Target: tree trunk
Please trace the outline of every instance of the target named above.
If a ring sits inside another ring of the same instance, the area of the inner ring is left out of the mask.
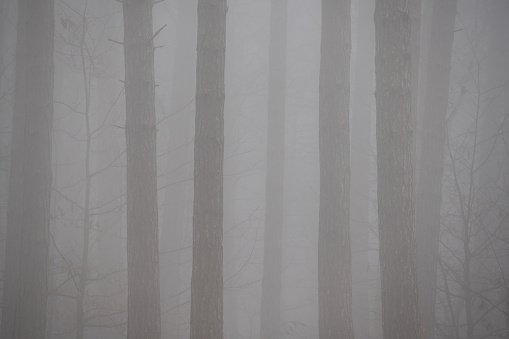
[[[194,197],[193,220],[193,263],[191,283],[191,339],[223,339],[223,279],[222,275],[223,253],[222,243],[223,201],[224,111],[224,80],[226,15],[227,9],[226,0],[198,0],[198,11],[196,94],[195,140],[194,159]]]
[[[160,303],[159,280],[158,223],[157,194],[155,105],[154,54],[152,12],[153,0],[123,0],[125,77],[126,115],[127,167],[127,249],[128,271],[128,338],[160,338]]]
[[[12,131],[23,136],[14,136],[12,165],[11,170],[17,171],[11,176],[9,210],[7,264],[6,271],[14,274],[7,282],[5,291],[6,299],[5,315],[9,318],[4,325],[4,334],[8,337],[28,338],[33,337],[43,338],[45,334],[48,263],[51,175],[51,135],[53,120],[53,69],[54,4],[52,0],[42,1],[20,1],[19,14],[19,40],[17,46],[20,59],[16,67],[15,112]],[[13,249],[10,245],[18,247]]]
[[[319,335],[321,339],[330,338],[353,338],[351,282],[351,257],[349,223],[350,203],[349,101],[350,91],[349,76],[351,41],[350,15],[351,5],[349,0],[338,1],[322,0],[322,20],[321,55],[319,89],[319,142],[320,164],[320,196],[318,250],[318,287],[319,309]]]
[[[267,160],[265,202],[264,258],[262,284],[261,316],[260,323],[260,337],[264,339],[272,339],[279,338],[280,319],[282,249],[282,240],[284,217],[284,158],[286,79],[286,41],[287,19],[287,0],[272,0],[271,6],[269,54],[269,76],[268,107]]]
[[[171,338],[180,338],[180,323],[184,310],[181,306],[181,276],[180,272],[184,232],[188,225],[192,192],[192,182],[188,181],[192,174],[192,125],[193,121],[196,61],[196,11],[198,0],[180,0],[178,4],[178,12],[176,32],[175,55],[173,68],[170,110],[171,117],[167,120],[169,135],[168,147],[171,152],[167,158],[166,173],[166,184],[170,185],[164,190],[164,207],[162,213],[161,242],[161,252],[170,252],[163,254],[161,266],[161,300],[169,300],[168,310],[163,310],[163,314],[167,312],[167,317],[162,323],[163,336]]]
[[[408,0],[377,0],[375,11],[376,47],[375,64],[376,75],[377,131],[377,143],[379,240],[382,298],[382,322],[385,339],[422,338],[418,310],[417,279],[415,268],[415,245],[413,211],[412,146],[410,72],[410,26]]]
[[[371,118],[374,106],[373,86],[374,82],[374,41],[375,35],[373,17],[375,0],[358,0],[357,44],[355,70],[355,86],[352,97],[351,132],[351,168],[356,169],[351,174],[351,208],[350,221],[352,248],[352,293],[354,332],[357,338],[369,338],[370,305],[369,294],[369,237],[370,233],[369,216],[370,171],[371,164],[370,143]]]
[[[419,307],[422,324],[426,339],[434,339],[434,318],[440,222],[440,213],[442,194],[442,177],[444,166],[444,150],[446,139],[446,117],[447,111],[452,47],[454,36],[454,25],[456,13],[456,0],[439,0],[434,3],[428,61],[428,72],[423,115],[421,119],[422,123],[422,132],[418,133],[420,137],[421,150],[418,159],[418,182],[416,189],[415,221],[416,227],[418,284],[419,294]]]
[[[12,120],[12,130],[9,185],[7,213],[6,241],[4,275],[2,318],[2,338],[11,338],[14,331],[16,305],[18,293],[19,266],[22,229],[23,225],[23,172],[25,113],[26,115],[25,100],[27,71],[27,0],[18,0],[18,7],[17,38],[16,50],[14,100],[14,108]]]

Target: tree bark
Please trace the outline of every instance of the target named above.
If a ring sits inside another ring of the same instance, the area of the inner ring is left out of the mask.
[[[223,279],[222,275],[223,253],[222,241],[223,233],[223,167],[224,145],[224,74],[225,60],[226,0],[199,0],[198,7],[196,102],[194,164],[193,250],[193,263],[191,283],[191,339],[223,339]]]
[[[319,219],[318,254],[319,338],[353,338],[351,282],[351,257],[349,223],[350,214],[350,175],[349,104],[350,88],[349,77],[351,42],[350,13],[351,5],[349,0],[340,1],[322,0],[322,21],[321,54],[319,88],[319,143],[320,165],[320,196]]]
[[[375,10],[376,48],[375,60],[377,117],[376,132],[377,132],[378,206],[382,300],[382,322],[384,339],[422,338],[418,309],[417,278],[415,267],[415,246],[413,204],[411,104],[410,35],[410,24],[408,0],[377,0]]]
[[[444,167],[444,150],[446,139],[446,119],[448,100],[452,46],[454,38],[454,27],[456,12],[456,0],[440,0],[434,2],[428,61],[428,72],[425,96],[424,111],[422,117],[422,131],[420,135],[421,153],[418,159],[418,182],[416,189],[415,221],[416,225],[418,284],[419,294],[419,309],[426,339],[434,339],[434,318],[440,222],[440,212],[442,196],[442,178]]]
[[[267,162],[265,196],[265,204],[264,257],[262,285],[261,315],[260,324],[260,337],[264,339],[279,338],[280,320],[281,280],[282,258],[282,239],[284,219],[284,159],[286,80],[286,41],[287,19],[287,0],[271,0],[269,55],[269,69],[267,154]]]
[[[123,0],[125,77],[126,115],[127,167],[127,249],[128,271],[128,338],[160,338],[160,302],[159,279],[158,222],[157,195],[155,103],[154,56],[152,9],[153,0]]]

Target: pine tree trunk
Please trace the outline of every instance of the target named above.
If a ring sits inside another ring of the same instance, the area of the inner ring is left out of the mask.
[[[271,0],[269,56],[269,80],[268,103],[267,163],[265,201],[264,258],[262,284],[261,317],[260,322],[260,337],[264,339],[272,339],[279,338],[280,318],[282,251],[282,241],[284,214],[284,159],[286,79],[286,41],[287,19],[287,0]]]
[[[344,338],[353,338],[351,279],[351,257],[349,224],[350,220],[350,177],[349,102],[350,90],[349,77],[351,41],[350,14],[351,5],[349,0],[336,1],[330,0],[322,0],[322,21],[321,54],[319,89],[319,142],[320,164],[320,198],[318,248],[318,287],[319,309],[319,335],[321,339]]]
[[[18,0],[18,9],[17,36],[15,71],[14,106],[12,121],[12,130],[9,185],[7,213],[6,243],[2,314],[2,338],[11,338],[14,331],[14,326],[19,274],[19,261],[21,242],[21,233],[23,225],[23,167],[24,149],[25,103],[27,58],[26,44],[27,38],[27,0]]]
[[[444,150],[446,139],[446,117],[447,111],[452,47],[454,36],[454,27],[456,12],[456,0],[440,0],[435,2],[433,10],[432,25],[428,58],[428,72],[423,115],[421,119],[422,123],[422,131],[420,135],[421,152],[418,161],[418,183],[416,187],[415,208],[415,214],[417,249],[417,261],[419,297],[419,306],[422,323],[426,339],[434,339],[436,279],[437,275],[438,249],[440,228],[440,212],[442,196],[442,176],[444,168]]]
[[[194,159],[194,197],[193,220],[193,263],[191,285],[191,319],[190,323],[191,339],[223,339],[223,279],[222,275],[223,253],[222,241],[223,233],[223,167],[224,145],[224,83],[226,12],[227,12],[226,0],[198,0],[198,11],[196,93],[195,140]]]
[[[369,280],[369,237],[370,233],[369,216],[369,202],[371,167],[371,154],[370,135],[374,103],[373,89],[374,85],[374,41],[375,35],[373,17],[375,0],[358,0],[357,39],[355,71],[355,87],[352,94],[351,134],[351,168],[355,169],[351,174],[351,202],[350,223],[352,247],[352,294],[354,333],[357,338],[369,338],[369,323],[371,316],[369,292],[370,285]]]
[[[126,120],[127,160],[127,249],[128,271],[128,338],[160,338],[160,303],[159,280],[158,223],[157,194],[155,101],[153,26],[152,19],[153,0],[123,0],[124,31]]]
[[[19,274],[17,282],[10,281],[6,287],[5,294],[17,299],[10,305],[15,308],[4,312],[14,312],[14,324],[5,324],[14,327],[4,329],[8,337],[33,338],[43,338],[45,334],[48,264],[51,176],[51,137],[53,121],[53,72],[54,0],[20,2],[20,40],[18,44],[21,60],[16,72],[24,72],[24,79],[16,73],[16,80],[22,82],[16,85],[15,101],[18,105],[16,109],[13,129],[24,136],[13,143],[13,152],[21,151],[22,162],[21,177],[17,173],[13,177],[15,184],[11,186],[15,204],[9,225],[7,242],[19,247],[15,250],[7,253],[6,259]],[[17,158],[20,154],[14,153],[13,166],[20,166]],[[19,255],[19,260],[11,255]]]
[[[422,338],[418,310],[417,279],[415,264],[415,244],[413,212],[413,187],[412,150],[410,60],[410,24],[408,0],[377,0],[375,11],[376,45],[375,64],[376,74],[377,132],[378,202],[379,240],[382,298],[382,321],[384,338],[393,339]]]
[[[169,300],[167,310],[162,310],[166,317],[162,322],[163,335],[173,339],[180,338],[182,314],[185,310],[182,306],[181,287],[181,277],[180,273],[184,233],[187,234],[192,195],[192,182],[187,180],[193,175],[192,160],[192,127],[193,122],[196,61],[196,42],[197,16],[196,11],[198,0],[179,0],[176,32],[175,53],[173,68],[171,97],[169,114],[174,115],[166,120],[168,132],[168,144],[170,152],[166,162],[166,183],[167,187],[164,191],[164,202],[162,211],[161,244],[162,259],[161,266],[161,300]]]

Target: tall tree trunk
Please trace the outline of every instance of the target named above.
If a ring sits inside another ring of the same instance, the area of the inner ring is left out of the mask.
[[[410,24],[408,0],[377,0],[375,11],[376,46],[375,63],[376,76],[377,130],[378,205],[382,302],[382,321],[384,338],[389,339],[418,338],[422,337],[418,311],[417,279],[415,267],[415,244],[413,212],[412,147],[410,71]]]
[[[123,0],[125,73],[126,118],[127,164],[127,249],[128,271],[128,338],[160,338],[160,302],[159,279],[158,222],[157,194],[155,102],[154,55],[152,9],[153,0]]]
[[[20,171],[11,176],[9,205],[8,248],[6,255],[7,264],[6,271],[15,275],[9,278],[4,293],[7,297],[5,312],[7,320],[3,328],[5,336],[25,338],[35,337],[42,338],[45,334],[47,291],[51,176],[51,135],[53,120],[53,73],[54,0],[43,1],[20,1],[19,12],[19,40],[17,46],[20,60],[16,67],[15,112],[13,120],[13,132],[22,134],[14,136],[12,166],[11,170]]]
[[[349,226],[350,200],[349,102],[350,90],[349,76],[351,43],[350,0],[322,0],[322,10],[321,54],[319,88],[319,142],[320,164],[320,196],[319,219],[318,254],[319,338],[353,338],[351,282],[351,255]]]
[[[11,338],[14,330],[18,283],[21,239],[23,223],[23,172],[25,113],[25,105],[27,58],[27,0],[18,0],[18,7],[17,38],[16,50],[14,100],[14,108],[12,120],[12,131],[9,185],[7,212],[6,243],[4,275],[2,317],[2,338]]]
[[[198,7],[196,102],[194,161],[194,197],[193,220],[193,263],[191,283],[191,339],[223,339],[223,279],[222,275],[223,253],[222,241],[223,233],[223,167],[224,145],[224,84],[226,15],[227,9],[226,0],[199,0]]]
[[[373,17],[375,0],[358,0],[357,44],[355,68],[355,86],[352,97],[351,132],[351,168],[355,169],[351,173],[351,207],[350,222],[352,246],[352,293],[354,332],[357,338],[369,338],[370,305],[369,296],[369,237],[370,233],[369,220],[370,168],[371,167],[370,142],[371,119],[374,106],[373,86],[374,82],[374,41],[375,35]]]
[[[421,119],[422,123],[422,132],[418,133],[420,137],[421,150],[418,159],[418,181],[415,198],[415,215],[417,250],[417,264],[420,314],[426,339],[434,339],[434,318],[439,236],[440,230],[440,213],[442,193],[442,177],[444,166],[444,150],[446,139],[446,117],[447,111],[452,47],[454,36],[454,25],[456,13],[456,0],[439,0],[434,3],[428,61],[428,72],[425,96],[424,111]]]
[[[282,257],[282,238],[284,218],[284,138],[286,87],[286,42],[287,20],[287,0],[271,0],[269,55],[268,123],[267,144],[267,159],[265,199],[264,260],[263,269],[260,329],[260,337],[264,339],[279,338],[280,317],[281,281]]]
[[[198,0],[180,0],[178,4],[178,12],[176,32],[175,55],[173,68],[170,112],[173,116],[168,119],[169,140],[168,144],[171,152],[167,160],[166,171],[167,187],[164,192],[163,225],[161,229],[161,252],[170,252],[163,255],[164,264],[161,269],[161,300],[169,299],[169,309],[166,321],[162,322],[163,337],[180,338],[180,322],[183,311],[181,306],[180,287],[181,276],[180,271],[184,232],[187,227],[192,191],[192,183],[186,180],[192,176],[192,127],[194,106],[196,59],[196,32],[197,18],[196,11]]]

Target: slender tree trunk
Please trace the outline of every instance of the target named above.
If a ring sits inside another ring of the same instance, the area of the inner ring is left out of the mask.
[[[163,337],[168,335],[172,338],[180,338],[180,321],[183,310],[180,306],[182,298],[180,296],[180,284],[181,276],[180,271],[184,232],[188,224],[188,218],[190,210],[190,201],[192,193],[192,183],[186,180],[192,176],[192,125],[193,121],[196,61],[196,9],[198,0],[180,0],[178,6],[174,67],[173,68],[170,114],[176,114],[168,119],[169,143],[170,155],[168,156],[166,168],[167,174],[167,187],[164,193],[163,225],[161,231],[161,252],[169,252],[163,256],[164,263],[161,267],[161,300],[169,299],[168,320],[162,322]]]
[[[19,266],[22,229],[23,225],[23,168],[24,148],[25,105],[27,58],[26,46],[27,36],[27,0],[18,0],[18,7],[17,37],[16,52],[14,100],[14,108],[12,120],[12,131],[9,185],[7,215],[6,242],[2,314],[2,338],[11,338],[14,332],[14,327],[16,304],[18,293]]]
[[[371,119],[374,107],[373,85],[374,81],[374,39],[375,35],[373,17],[375,0],[358,0],[357,44],[355,70],[355,86],[352,97],[351,132],[351,168],[355,169],[351,174],[351,207],[350,222],[352,245],[352,292],[354,331],[357,338],[369,338],[370,309],[369,290],[369,279],[368,275],[369,267],[369,205],[371,157],[370,152],[370,141]]]
[[[223,253],[222,241],[223,233],[223,167],[224,145],[224,85],[226,13],[227,11],[226,0],[199,0],[198,7],[196,102],[194,166],[193,250],[193,263],[191,285],[191,339],[223,339],[223,279],[222,275]]]
[[[421,151],[418,159],[419,177],[416,192],[415,220],[416,226],[418,282],[419,294],[419,306],[422,323],[426,339],[434,339],[434,318],[440,223],[440,213],[442,193],[442,177],[444,166],[444,150],[446,139],[446,117],[447,111],[452,47],[454,36],[454,25],[456,13],[456,0],[439,0],[434,3],[432,22],[432,26],[427,68],[428,72],[424,108],[424,113],[422,117],[422,132],[420,136]]]
[[[125,75],[127,162],[127,249],[128,271],[128,338],[160,338],[160,303],[159,280],[158,223],[157,196],[156,149],[154,54],[152,12],[153,0],[123,0]]]
[[[261,317],[260,322],[260,337],[264,339],[279,338],[280,318],[282,247],[282,240],[284,217],[284,139],[286,84],[286,41],[287,19],[287,0],[271,0],[269,55],[269,76],[268,109],[267,160],[265,202],[264,259],[262,283]]]
[[[319,334],[321,339],[330,338],[353,338],[351,279],[351,257],[349,224],[350,220],[350,178],[349,103],[350,90],[349,77],[351,41],[350,15],[351,5],[350,1],[322,0],[321,57],[319,87],[319,142],[320,164],[320,197],[319,220],[318,253]]]
[[[375,11],[376,45],[375,65],[376,73],[377,133],[378,205],[382,302],[382,322],[385,339],[422,338],[418,310],[417,277],[415,267],[415,245],[413,211],[412,150],[410,60],[410,24],[408,0],[377,0]]]

